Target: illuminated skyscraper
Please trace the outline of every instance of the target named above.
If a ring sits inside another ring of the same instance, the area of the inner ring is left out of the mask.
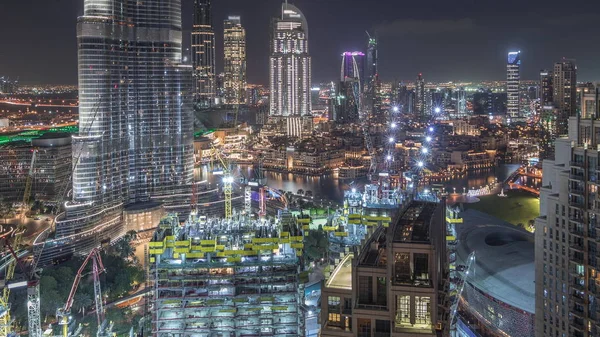
[[[194,70],[194,92],[196,101],[203,107],[211,106],[214,102],[216,94],[215,46],[215,36],[212,21],[211,0],[194,0],[194,14],[192,34],[192,58]]]
[[[246,74],[246,49],[245,30],[241,24],[240,16],[230,16],[224,23],[224,94],[225,104],[245,104]]]
[[[270,72],[270,116],[305,116],[311,114],[311,60],[308,47],[308,27],[306,19],[302,12],[294,6],[287,3],[282,4],[281,16],[274,19],[272,24],[271,41]]]
[[[425,82],[421,73],[419,73],[415,84],[415,108],[414,110],[417,118],[424,118],[425,114],[426,107],[425,94],[425,85],[424,87]]]
[[[365,66],[364,65],[365,53],[354,51],[356,52],[346,52],[342,54],[342,61],[340,77],[342,82],[346,80],[347,78],[356,79],[361,83],[361,88],[364,88],[365,79],[364,70]]]
[[[507,98],[507,112],[509,117],[513,118],[520,117],[520,92],[519,88],[520,84],[520,67],[521,63],[520,54],[520,50],[515,52],[509,52],[507,62],[507,82],[506,86]]]
[[[558,135],[566,135],[568,130],[568,118],[577,115],[577,106],[576,102],[577,98],[577,67],[574,60],[564,59],[559,62],[555,63],[553,74],[553,98],[554,104],[557,109],[557,131]]]
[[[378,79],[378,66],[377,43],[376,38],[372,37],[367,33],[369,38],[367,47],[365,71],[365,79],[363,83],[364,98],[363,101],[363,107],[361,107],[372,114],[376,111],[375,106],[379,104],[376,103],[377,87],[379,86]]]
[[[79,74],[79,134],[73,137],[73,200],[66,204],[66,214],[56,222],[56,239],[49,242],[45,251],[50,257],[84,252],[104,241],[117,238],[125,231],[123,213],[124,207],[134,204],[141,208],[161,202],[170,208],[185,204],[188,209],[193,175],[193,124],[191,104],[192,68],[181,64],[182,53],[181,0],[153,0],[139,1],[123,7],[119,0],[84,0],[84,16],[79,18],[77,28]]]

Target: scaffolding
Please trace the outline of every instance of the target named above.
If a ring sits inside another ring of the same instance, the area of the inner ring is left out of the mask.
[[[304,313],[302,309],[304,298],[304,286],[300,279],[301,258],[303,247],[302,221],[291,227],[282,225],[280,220],[264,220],[230,219],[197,217],[193,212],[185,225],[180,225],[176,215],[170,215],[162,220],[149,245],[149,257],[153,286],[152,336],[161,337],[209,337],[213,336],[232,337],[271,336],[299,337],[304,335]]]

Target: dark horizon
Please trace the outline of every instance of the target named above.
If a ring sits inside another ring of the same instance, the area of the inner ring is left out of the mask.
[[[506,53],[511,50],[522,50],[521,78],[536,81],[541,69],[548,69],[563,57],[576,59],[579,68],[578,77],[580,81],[600,80],[600,46],[593,43],[595,24],[600,18],[600,2],[570,1],[568,10],[564,11],[564,2],[536,0],[524,2],[516,0],[474,2],[467,0],[400,3],[396,1],[378,0],[298,0],[293,2],[308,18],[310,51],[313,61],[313,84],[338,79],[342,51],[365,51],[367,40],[366,31],[376,31],[379,38],[379,71],[383,81],[413,80],[420,71],[427,82],[472,82],[506,80]],[[18,77],[23,84],[77,84],[77,58],[75,33],[77,17],[82,13],[82,0],[3,0],[0,6],[0,30],[6,32],[0,54],[0,76]],[[217,71],[222,72],[222,38],[223,20],[229,15],[240,15],[247,32],[248,83],[267,84],[268,75],[269,33],[270,19],[279,12],[282,0],[262,0],[261,5],[245,0],[213,0],[213,17],[217,43]],[[189,46],[193,0],[183,0],[184,45]]]

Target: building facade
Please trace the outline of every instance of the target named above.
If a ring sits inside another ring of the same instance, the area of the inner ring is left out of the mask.
[[[520,81],[521,51],[508,52],[507,65],[507,81],[506,85],[507,99],[507,109],[508,117],[512,118],[516,118],[521,117],[520,108]]]
[[[246,47],[245,30],[241,24],[241,20],[239,16],[230,16],[224,23],[224,90],[224,104],[244,104],[246,101],[245,97],[246,93]]]
[[[77,31],[79,72],[79,134],[73,137],[73,199],[66,206],[66,214],[56,222],[56,238],[47,247],[48,254],[84,253],[101,242],[117,239],[123,232],[123,207],[132,204],[158,201],[173,209],[189,208],[193,169],[192,68],[181,64],[182,53],[181,2],[177,0],[155,0],[133,3],[122,8],[119,1],[85,0],[84,15],[78,19]]]
[[[271,35],[271,52],[269,69],[270,73],[270,116],[306,116],[311,114],[311,59],[308,46],[308,26],[304,14],[296,7],[287,3],[282,4],[281,16],[273,19]]]
[[[557,111],[556,121],[557,127],[556,127],[558,135],[566,135],[568,131],[568,123],[569,117],[577,115],[577,96],[576,92],[577,88],[577,67],[574,60],[564,59],[559,62],[555,63],[553,74],[553,101]]]
[[[216,82],[215,49],[215,35],[213,26],[211,0],[194,0],[193,28],[191,33],[192,53],[192,59],[194,71],[194,96],[197,103],[204,107],[209,107],[213,105],[215,101],[217,87]]]
[[[361,92],[364,87],[365,77],[364,71],[365,67],[365,54],[361,52],[355,52],[346,52],[342,54],[342,61],[341,66],[340,81],[344,81],[347,79],[357,79],[361,85]]]
[[[535,227],[536,319],[536,337],[549,336],[589,337],[600,335],[600,266],[598,221],[600,205],[598,197],[598,181],[600,181],[600,162],[598,157],[600,124],[596,119],[581,119],[569,117],[568,137],[559,138],[555,142],[555,160],[543,160],[543,170],[542,187],[540,191],[540,217],[536,219]]]
[[[445,203],[432,203],[420,201],[411,201],[403,208],[399,217],[388,227],[381,225],[366,238],[361,248],[354,254],[350,254],[335,267],[329,278],[324,281],[321,298],[321,336],[326,337],[342,336],[371,337],[447,336],[449,332],[448,319],[449,307],[447,295],[449,268],[446,252],[445,215]]]
[[[415,85],[415,107],[414,111],[417,118],[423,118],[425,115],[426,106],[425,93],[425,82],[421,73],[419,73],[416,80]]]
[[[34,151],[36,152],[32,173],[32,187],[30,200],[40,201],[46,204],[62,204],[63,193],[70,184],[72,156],[70,134],[46,134],[29,142],[25,141],[15,141],[0,146],[0,161],[5,164],[0,167],[0,198],[5,201],[18,202],[22,200],[29,172]]]

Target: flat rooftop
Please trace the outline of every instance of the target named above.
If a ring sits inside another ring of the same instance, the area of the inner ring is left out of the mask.
[[[465,223],[457,227],[458,241],[457,252],[458,260],[465,261],[471,252],[475,250],[475,264],[466,280],[481,291],[504,303],[533,314],[535,310],[535,294],[534,235],[526,231],[487,214],[470,209],[461,213]]]
[[[410,243],[430,243],[430,225],[432,217],[438,205],[437,203],[421,201],[412,201],[410,205],[402,214],[396,223],[393,227],[393,242]]]

